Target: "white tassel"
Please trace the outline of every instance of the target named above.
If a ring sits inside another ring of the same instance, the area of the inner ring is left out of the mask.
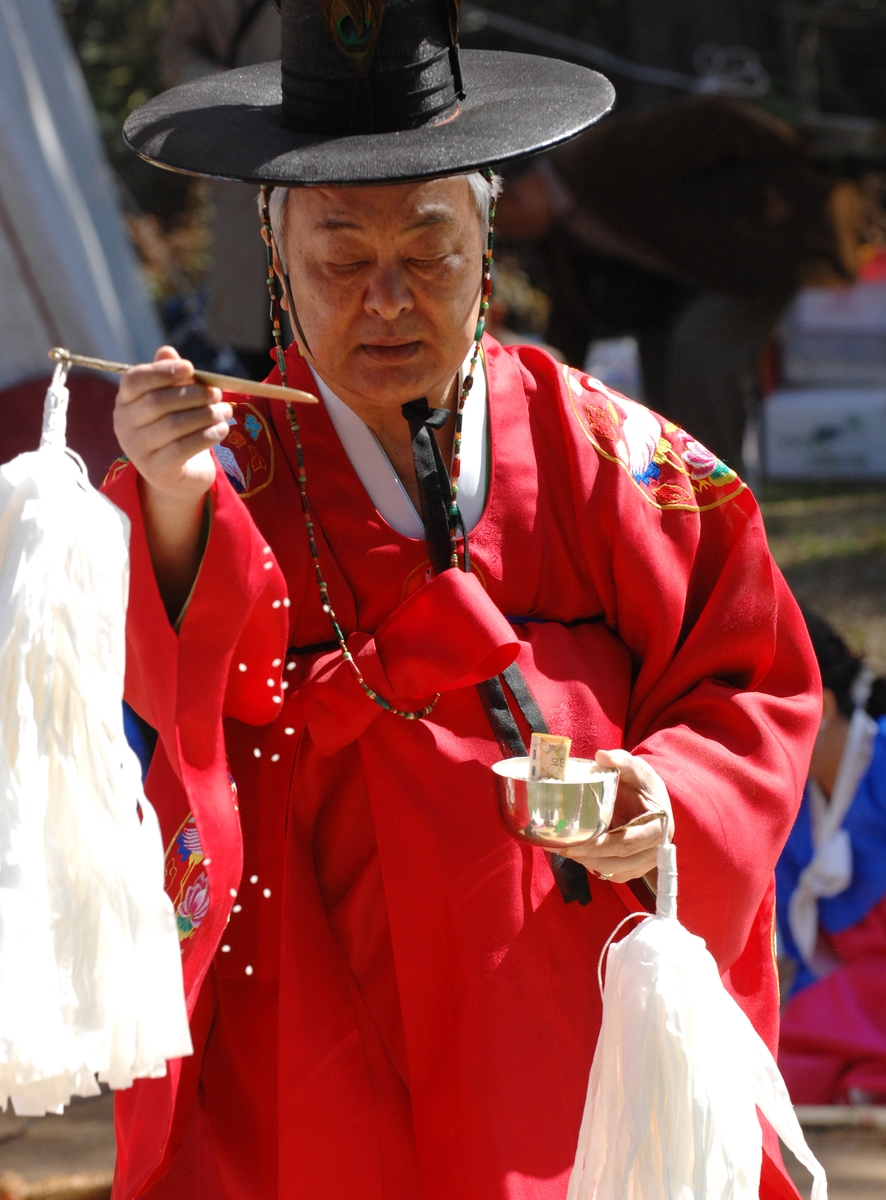
[[[759,1107],[783,1141],[813,1175],[812,1200],[828,1200],[825,1172],[809,1151],[774,1059],[742,1010],[724,988],[715,963],[702,940],[688,932],[676,919],[676,848],[669,844],[658,848],[658,911],[608,950],[602,1024],[593,1064],[567,1200],[758,1200],[762,1155],[762,1135],[755,1106]]]
[[[174,912],[163,890],[163,848],[157,817],[143,793],[138,761],[125,740],[122,715],[129,524],[126,516],[90,486],[82,461],[65,449],[64,430],[68,395],[61,366],[47,394],[42,446],[0,467],[0,1108],[11,1098],[17,1113],[31,1116],[59,1110],[75,1095],[97,1094],[96,1076],[116,1088],[166,1073],[166,1059],[191,1053]]]

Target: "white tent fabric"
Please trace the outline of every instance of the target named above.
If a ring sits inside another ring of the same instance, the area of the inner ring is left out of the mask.
[[[77,352],[114,360],[136,362],[150,360],[163,335],[148,297],[118,209],[112,175],[104,155],[87,89],[53,0],[0,0],[0,389],[48,371],[47,349],[60,343]]]

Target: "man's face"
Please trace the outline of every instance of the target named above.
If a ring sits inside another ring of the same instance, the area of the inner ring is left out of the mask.
[[[346,403],[357,409],[394,408],[424,395],[432,405],[443,399],[472,342],[477,319],[482,277],[482,234],[473,195],[465,177],[411,184],[357,187],[292,189],[285,216],[284,244],[294,302],[310,349],[309,359],[323,379]]]

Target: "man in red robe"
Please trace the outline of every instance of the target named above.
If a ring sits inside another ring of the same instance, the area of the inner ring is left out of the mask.
[[[322,398],[315,407],[228,399],[191,381],[190,366],[166,348],[122,379],[115,424],[129,461],[110,473],[107,492],[133,519],[127,699],[160,733],[147,785],[168,839],[167,884],[177,911],[196,1054],[119,1097],[116,1196],[396,1200],[563,1200],[602,1010],[595,971],[604,942],[621,918],[650,899],[660,823],[616,829],[557,862],[509,837],[497,814],[490,766],[541,718],[581,753],[622,769],[616,824],[645,811],[671,808],[681,859],[681,919],[715,954],[725,983],[775,1051],[778,994],[772,953],[773,867],[799,801],[819,704],[803,623],[770,556],[754,499],[734,474],[680,429],[533,348],[504,349],[482,335],[483,181],[450,171],[448,177],[378,186],[317,186],[283,195],[273,223],[297,338],[272,377]],[[430,532],[422,435],[459,484],[455,568],[446,570]],[[761,1197],[795,1197],[770,1130],[765,1130]],[[184,128],[197,105],[190,91],[178,107]]]

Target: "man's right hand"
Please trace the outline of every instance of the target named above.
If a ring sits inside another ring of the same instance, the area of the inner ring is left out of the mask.
[[[193,382],[193,364],[182,359],[172,347],[164,346],[157,351],[154,363],[133,367],[122,376],[114,414],[114,429],[121,448],[147,485],[171,500],[192,506],[201,500],[215,480],[215,462],[210,450],[227,436],[232,407],[222,400],[222,391]]]
[[[114,429],[121,448],[139,473],[142,506],[148,542],[160,591],[171,619],[175,620],[190,591],[196,577],[205,544],[204,499],[216,478],[215,459],[210,450],[227,436],[232,407],[222,400],[221,390],[194,383],[192,363],[182,359],[172,347],[160,347],[153,363],[133,367],[122,376],[114,414]]]

